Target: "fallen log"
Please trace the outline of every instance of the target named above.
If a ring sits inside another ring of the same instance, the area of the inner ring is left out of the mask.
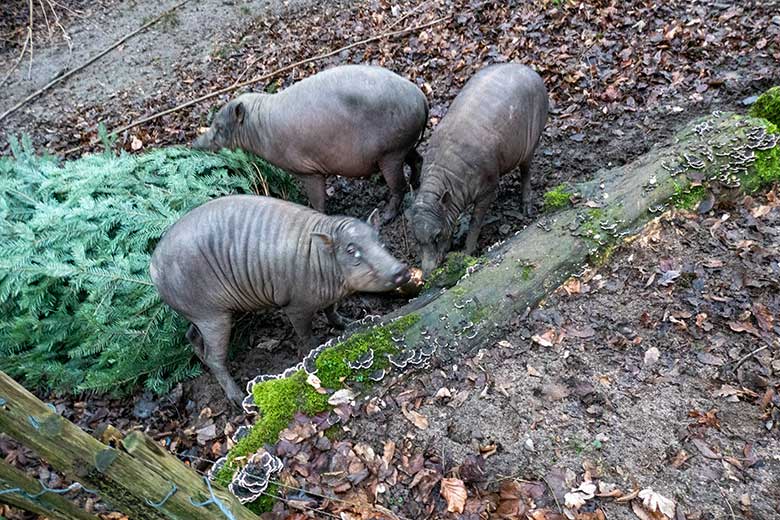
[[[560,190],[553,199],[563,200],[566,207],[543,216],[536,224],[521,231],[506,242],[492,246],[452,287],[428,293],[388,316],[371,320],[376,325],[317,348],[299,365],[278,376],[260,376],[249,383],[245,409],[260,413],[256,425],[219,464],[217,478],[223,483],[240,481],[239,461],[261,449],[264,444],[277,442],[279,431],[285,428],[297,410],[310,414],[328,409],[328,396],[345,386],[353,397],[360,393],[362,382],[381,379],[387,371],[417,366],[434,355],[445,361],[462,358],[476,347],[492,345],[505,325],[526,316],[533,307],[570,277],[579,274],[587,264],[605,257],[622,238],[637,231],[644,223],[673,206],[708,209],[716,198],[750,192],[780,180],[780,150],[776,127],[766,120],[716,113],[686,125],[669,143],[661,145],[629,164],[596,173],[591,180]]]
[[[711,207],[715,198],[732,196],[743,191],[751,192],[780,179],[780,158],[777,135],[767,132],[764,120],[715,113],[711,116],[692,122],[677,133],[671,143],[657,146],[638,159],[625,165],[596,173],[592,179],[572,187],[569,191],[574,204],[542,218],[504,243],[495,245],[454,287],[442,291],[418,311],[420,320],[406,332],[406,347],[415,348],[427,341],[438,341],[444,358],[460,357],[476,346],[489,344],[503,325],[526,314],[553,290],[571,276],[576,276],[589,262],[598,261],[600,255],[607,255],[621,238],[636,232],[643,224],[673,206],[692,208],[701,204],[702,211]],[[412,302],[408,308],[401,308],[393,315],[404,315],[417,306]]]
[[[132,434],[127,451],[122,447],[122,438],[115,438],[117,446],[110,446],[102,443],[62,417],[0,370],[0,430],[32,450],[69,478],[95,490],[99,496],[135,520],[189,520],[194,518],[216,520],[257,520],[257,516],[239,503],[237,499],[224,489],[207,483],[188,468],[160,449],[156,449],[140,434]]]

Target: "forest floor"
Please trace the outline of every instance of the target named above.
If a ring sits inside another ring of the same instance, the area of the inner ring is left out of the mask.
[[[570,491],[586,480],[596,485],[614,484],[624,493],[648,488],[678,503],[676,519],[773,518],[780,516],[780,346],[780,207],[773,193],[714,208],[706,215],[676,213],[654,223],[639,238],[621,247],[606,265],[558,291],[529,316],[508,326],[503,340],[454,366],[440,366],[376,391],[376,400],[359,406],[338,441],[292,435],[282,454],[288,460],[282,482],[311,492],[279,503],[278,509],[355,518],[379,505],[401,518],[448,517],[447,506],[466,487],[465,518],[479,518],[492,507],[496,518],[556,518]],[[709,1],[627,2],[585,1],[484,2],[459,0],[337,2],[200,0],[185,4],[162,21],[6,118],[0,128],[0,153],[8,153],[7,138],[26,133],[40,149],[59,154],[79,146],[79,153],[97,150],[97,123],[112,129],[209,92],[376,35],[448,18],[428,28],[358,46],[257,83],[252,89],[276,90],[336,63],[380,64],[418,83],[431,104],[428,137],[465,81],[487,63],[515,60],[531,65],[543,76],[552,100],[550,119],[532,165],[537,215],[542,209],[541,195],[558,184],[584,180],[600,169],[625,164],[668,138],[680,124],[715,110],[745,111],[755,95],[780,82],[780,13],[777,2],[734,3]],[[231,432],[252,418],[234,414],[207,373],[162,399],[140,394],[123,400],[45,397],[64,415],[89,431],[108,421],[123,430],[143,429],[202,472],[229,448]],[[62,29],[36,25],[32,66],[25,55],[3,87],[0,110],[5,110],[63,72],[177,3],[169,0],[101,1],[62,1]],[[231,370],[244,381],[260,373],[276,373],[295,362],[292,329],[279,313],[268,312],[251,326],[250,347],[237,348]],[[118,145],[130,152],[191,141],[230,93],[121,133]],[[385,201],[387,189],[379,178],[365,181],[330,180],[327,212],[364,217]],[[506,176],[480,240],[482,249],[533,222],[517,209],[518,177]],[[15,0],[0,6],[0,81],[22,51],[27,3]],[[642,518],[630,502],[600,497],[583,499],[580,518]],[[63,481],[30,453],[0,436],[0,454],[55,487]],[[388,312],[404,303],[399,297],[355,296],[340,309],[351,319]],[[383,239],[399,258],[419,263],[402,218],[382,229]],[[81,496],[88,507],[105,513],[106,505]],[[8,518],[24,518],[23,513],[0,510]],[[341,477],[317,478],[325,473],[345,472]],[[317,332],[332,334],[321,319]]]

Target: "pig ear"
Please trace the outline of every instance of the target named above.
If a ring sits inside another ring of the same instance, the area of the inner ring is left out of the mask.
[[[450,205],[452,201],[451,193],[448,189],[440,198],[440,203],[445,207]]]
[[[373,227],[378,232],[381,227],[381,221],[378,207],[377,209],[376,207],[372,212],[367,219],[367,223]]]
[[[332,235],[325,233],[314,232],[310,233],[312,238],[312,242],[319,245],[319,246],[324,247],[326,251],[332,252],[334,248],[334,241]]]
[[[243,102],[236,102],[234,109],[234,115],[238,124],[243,124],[245,113],[245,107]]]

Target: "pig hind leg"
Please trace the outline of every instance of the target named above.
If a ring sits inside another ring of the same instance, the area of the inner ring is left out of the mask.
[[[531,187],[530,162],[520,164],[521,178],[521,210],[527,217],[531,216],[532,205],[531,200]]]
[[[190,342],[198,358],[203,362],[204,358],[204,345],[203,338],[198,329],[195,325],[191,323],[185,335],[186,339]]]
[[[382,216],[384,225],[397,217],[404,195],[406,183],[403,170],[405,155],[395,154],[385,156],[380,160],[379,167],[388,186],[390,191],[390,196]]]
[[[472,216],[466,240],[465,249],[465,253],[469,255],[473,254],[476,249],[478,240],[486,215],[496,198],[497,192],[497,185],[486,187],[475,202],[474,210]]]
[[[325,186],[325,176],[317,174],[311,174],[307,175],[296,175],[296,177],[302,185],[312,208],[324,214],[325,210],[326,191]]]
[[[412,148],[407,154],[405,158],[405,163],[410,167],[411,173],[409,183],[414,190],[418,189],[420,185],[422,164],[423,160],[422,156],[418,153],[416,149]]]
[[[230,374],[226,365],[232,321],[232,316],[228,314],[223,314],[204,319],[194,321],[187,333],[187,337],[192,344],[197,355],[208,368],[223,389],[228,399],[240,406],[244,396]]]

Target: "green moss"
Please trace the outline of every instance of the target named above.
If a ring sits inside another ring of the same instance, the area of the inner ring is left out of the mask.
[[[589,208],[587,211],[587,217],[580,225],[580,230],[583,236],[586,238],[594,241],[600,239],[603,233],[599,225],[599,222],[604,219],[604,211],[599,208]]]
[[[570,205],[572,193],[568,191],[565,184],[560,184],[544,194],[543,196],[544,204],[544,211],[552,211],[566,207]]]
[[[617,249],[617,244],[613,243],[610,243],[594,252],[595,253],[590,254],[588,260],[591,265],[597,268],[604,266],[609,260]]]
[[[400,335],[420,319],[419,314],[409,314],[385,326],[377,327],[354,334],[342,342],[322,352],[316,361],[317,373],[323,387],[333,389],[340,388],[344,380],[349,377],[363,379],[372,371],[387,367],[388,362],[385,354],[395,353],[398,349],[391,337]],[[356,371],[349,368],[347,363],[358,359],[371,349],[374,351],[374,363],[370,369]]]
[[[694,210],[705,197],[707,193],[707,189],[703,186],[689,186],[685,187],[680,184],[675,182],[674,187],[674,193],[672,197],[672,203],[675,207],[688,210]]]
[[[776,146],[770,150],[756,151],[756,160],[750,172],[741,178],[742,187],[745,191],[750,193],[758,191],[780,181],[780,146]],[[777,125],[767,121],[761,120],[757,121],[766,127],[767,132],[777,134],[780,130]],[[777,87],[771,90],[778,89]]]
[[[535,267],[532,263],[525,261],[520,264],[520,276],[523,281],[527,281],[531,279],[533,274]]]
[[[464,288],[466,287],[456,285],[451,288],[450,291],[454,296],[459,297],[464,297],[467,292],[468,291]]]
[[[279,495],[280,485],[275,483],[270,483],[265,493],[254,502],[247,504],[248,509],[256,514],[261,515],[264,513],[271,511],[276,500]]]
[[[254,453],[267,444],[276,444],[280,432],[290,424],[296,412],[300,411],[308,415],[313,415],[329,409],[328,394],[319,394],[306,382],[307,374],[301,370],[287,378],[270,380],[253,386],[253,397],[261,412],[249,434],[238,442],[228,455],[226,465],[216,474],[216,480],[223,485],[228,485],[237,467],[235,459]],[[317,359],[318,376],[324,388],[337,389],[343,387],[342,382],[347,379],[356,380],[365,378],[370,372],[387,366],[388,362],[384,354],[397,352],[397,347],[391,337],[401,335],[421,318],[416,314],[410,314],[388,324],[354,334],[344,341],[325,350]],[[374,365],[369,369],[356,371],[349,368],[347,362],[356,360],[370,349],[374,349]]]
[[[217,481],[224,485],[229,483],[236,468],[233,463],[236,458],[254,453],[266,444],[273,444],[277,442],[279,433],[288,426],[296,412],[300,410],[310,415],[326,410],[328,406],[327,395],[317,393],[306,381],[306,373],[301,369],[289,378],[271,380],[255,385],[253,389],[254,400],[262,411],[255,424],[248,435],[239,441],[228,455],[228,461],[216,476]]]
[[[470,321],[474,323],[479,323],[487,318],[491,314],[491,310],[490,306],[476,306],[470,311],[469,316]]]
[[[467,269],[479,263],[479,259],[473,257],[460,252],[450,252],[447,256],[443,265],[433,271],[422,289],[427,290],[431,288],[450,287],[454,285],[465,274]]]
[[[767,120],[774,125],[780,126],[780,86],[775,86],[760,96],[750,109],[750,115],[757,118],[762,118]]]
[[[330,427],[323,432],[326,438],[333,442],[341,439],[344,435],[344,431],[342,427],[338,424]]]

